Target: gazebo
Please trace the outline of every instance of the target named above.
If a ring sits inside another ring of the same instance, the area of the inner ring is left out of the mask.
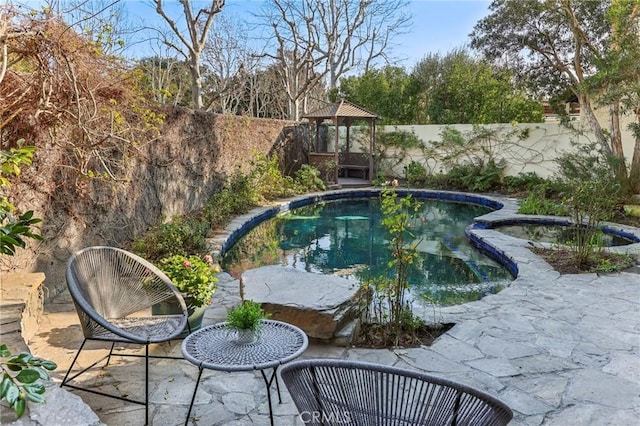
[[[333,166],[336,184],[341,173],[346,177],[350,177],[349,172],[357,172],[364,180],[371,181],[373,176],[374,166],[373,158],[375,139],[375,120],[381,118],[376,114],[345,100],[339,102],[328,105],[315,111],[303,115],[301,117],[316,122],[315,142],[314,146],[315,150],[309,147],[309,163],[320,169],[326,168],[327,163]],[[369,126],[369,142],[368,151],[351,152],[350,128],[354,121],[365,120]],[[329,152],[329,143],[324,146],[324,150],[317,149],[321,146],[321,125],[326,120],[332,120],[335,127],[335,143],[333,152]],[[344,151],[340,151],[340,135],[339,126],[346,126],[346,142]]]

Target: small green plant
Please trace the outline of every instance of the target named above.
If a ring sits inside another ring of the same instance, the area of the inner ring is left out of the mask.
[[[37,403],[41,403],[45,401],[43,395],[45,391],[45,387],[39,380],[49,380],[47,372],[55,370],[57,366],[54,362],[33,356],[25,351],[13,357],[6,344],[0,344],[0,369],[2,373],[2,377],[0,383],[0,401],[5,401],[13,410],[18,418],[23,415],[28,401]]]
[[[268,315],[263,309],[260,303],[250,300],[245,300],[239,305],[229,310],[227,314],[226,327],[235,330],[246,330],[257,331],[260,326],[261,320],[268,317]]]
[[[173,283],[185,296],[187,303],[195,307],[207,305],[210,303],[214,292],[216,288],[217,277],[214,275],[219,271],[217,267],[212,265],[213,261],[210,255],[205,255],[203,259],[198,256],[188,256],[177,255],[160,259],[157,266],[162,270]]]
[[[502,179],[507,162],[501,161],[497,162],[491,159],[486,162],[480,158],[476,158],[471,162],[453,165],[447,174],[449,183],[456,189],[467,191],[481,191],[481,192],[498,189],[502,186]]]
[[[504,185],[508,191],[512,192],[527,191],[532,191],[537,187],[546,183],[545,179],[539,176],[534,172],[528,172],[526,173],[520,173],[515,176],[504,176],[503,181]]]
[[[602,252],[597,255],[593,259],[595,262],[594,266],[590,268],[590,272],[597,273],[611,273],[620,271],[633,266],[635,262],[635,257],[629,254],[621,253],[610,253]]]

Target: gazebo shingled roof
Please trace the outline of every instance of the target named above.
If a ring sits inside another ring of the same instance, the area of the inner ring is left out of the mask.
[[[319,109],[301,116],[303,118],[315,119],[322,118],[328,119],[337,117],[342,118],[362,119],[369,118],[379,119],[381,117],[377,114],[369,111],[346,100],[339,101],[341,102],[328,105]]]
[[[338,151],[339,153],[339,133],[336,129],[342,124],[346,125],[347,132],[346,136],[347,144],[347,152],[349,152],[349,130],[351,125],[354,120],[364,120],[369,123],[370,131],[369,158],[369,175],[370,181],[373,171],[373,159],[375,135],[375,120],[381,117],[377,114],[343,99],[339,102],[334,103],[305,114],[301,114],[301,118],[306,118],[310,120],[315,120],[317,128],[324,119],[331,119],[336,127],[335,138],[335,147],[334,151],[335,159],[335,163],[339,166]],[[335,168],[335,181],[338,182],[338,167]],[[316,137],[320,134],[316,131]]]

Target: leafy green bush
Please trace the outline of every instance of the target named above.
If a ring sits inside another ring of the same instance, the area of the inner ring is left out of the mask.
[[[529,172],[525,173],[520,173],[516,176],[504,176],[503,183],[507,190],[512,192],[519,191],[530,191],[541,185],[545,184],[547,180],[539,176],[534,172]]]
[[[10,203],[4,195],[0,194],[0,254],[14,255],[17,247],[22,248],[26,247],[25,239],[28,238],[41,241],[42,237],[33,231],[34,225],[41,222],[41,219],[33,217],[33,211],[28,211],[16,217],[16,207]],[[11,183],[9,178],[18,176],[21,172],[20,165],[30,165],[36,148],[33,146],[24,146],[24,140],[20,139],[17,143],[18,147],[5,151],[0,151],[0,188],[8,187]]]
[[[212,297],[216,287],[217,278],[214,273],[219,272],[216,267],[212,266],[212,260],[210,256],[205,256],[206,260],[197,256],[186,256],[177,255],[160,259],[157,265],[183,294],[187,302],[196,307],[207,305],[211,302]]]
[[[595,144],[575,146],[575,152],[566,153],[557,159],[560,177],[570,189],[561,202],[572,218],[575,225],[575,239],[571,245],[575,258],[576,264],[583,266],[589,265],[593,254],[602,250],[602,242],[597,238],[601,221],[609,220],[615,215],[616,207],[621,204],[624,195],[622,187],[616,179],[615,168],[619,165],[609,154],[601,149]]]
[[[575,239],[571,245],[575,256],[575,260],[578,265],[589,265],[591,254],[602,249],[602,239],[598,238],[600,222],[609,220],[614,216],[616,206],[621,202],[621,190],[620,185],[609,177],[604,176],[584,181],[573,181],[571,193],[563,199],[563,205],[569,212],[575,224]]]
[[[465,191],[477,191],[481,192],[498,189],[502,184],[502,178],[506,165],[503,161],[497,162],[492,159],[485,163],[483,159],[478,158],[473,162],[453,165],[447,174],[448,180],[450,185],[457,189]]]
[[[545,196],[545,186],[541,185],[528,194],[526,198],[520,201],[518,213],[522,214],[545,215],[550,215],[563,216],[567,215],[567,211],[560,201]]]
[[[322,191],[326,189],[325,185],[321,177],[321,172],[313,166],[307,164],[303,164],[300,169],[296,172],[295,177],[297,192],[303,192]]]
[[[194,254],[203,254],[207,253],[207,246],[205,238],[208,234],[209,226],[198,217],[192,217],[176,216],[171,222],[158,224],[151,227],[147,232],[142,235],[132,243],[132,251],[151,262],[155,262],[161,258],[176,255],[180,255],[184,256]]]
[[[258,203],[257,194],[250,178],[240,170],[236,170],[231,176],[227,184],[218,192],[214,194],[204,207],[202,213],[202,221],[208,223],[211,229],[222,227],[235,215],[246,213]]]
[[[291,196],[295,194],[295,182],[291,177],[283,175],[280,169],[277,156],[273,156],[269,159],[264,153],[257,153],[255,158],[251,163],[252,168],[249,175],[256,192],[257,197],[260,201],[267,200],[274,200],[278,198]]]
[[[416,161],[412,161],[406,168],[406,173],[407,183],[411,186],[415,186],[419,187],[424,186],[427,181],[427,170],[424,165]]]
[[[422,141],[413,131],[393,130],[395,131],[388,132],[380,131],[376,133],[376,144],[401,148],[418,148],[424,145]]]
[[[18,418],[22,416],[26,408],[27,401],[41,403],[45,401],[43,395],[45,391],[45,387],[39,380],[48,380],[49,376],[45,370],[52,371],[58,367],[54,362],[33,356],[25,351],[13,357],[6,343],[0,346],[0,371],[3,373],[0,381],[0,400],[5,400],[14,411]]]

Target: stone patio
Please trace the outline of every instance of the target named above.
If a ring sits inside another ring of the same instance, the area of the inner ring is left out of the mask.
[[[640,425],[640,264],[628,273],[561,275],[528,249],[529,243],[490,229],[471,229],[470,233],[485,244],[499,248],[501,254],[517,264],[518,276],[508,288],[475,302],[445,308],[417,307],[416,312],[428,321],[451,322],[457,324],[430,347],[387,349],[372,349],[312,343],[302,358],[324,357],[368,361],[423,371],[471,385],[497,396],[514,410],[513,425]],[[259,372],[227,373],[205,370],[190,422],[199,426],[269,424],[267,398]],[[56,361],[60,367],[53,374],[54,382],[59,383],[82,340],[77,317],[68,296],[64,293],[46,305],[39,332],[27,342],[32,353]],[[185,361],[153,361],[151,368],[151,413],[153,425],[176,425],[184,423],[198,368]],[[73,390],[99,417],[77,417],[76,425],[139,425],[144,421],[144,407]],[[143,387],[143,369],[139,362],[117,357],[110,367],[93,375],[86,384],[125,394],[139,393]],[[222,273],[213,303],[205,315],[205,324],[224,321],[226,310],[240,301],[239,282]],[[295,408],[283,386],[283,403],[274,407],[276,425],[300,425]],[[154,352],[177,355],[181,353],[178,342],[153,347]],[[21,420],[20,425],[54,425],[38,418],[39,406],[34,417]],[[514,212],[508,208],[488,215],[487,220],[498,220]],[[104,353],[104,349],[98,347],[87,352],[84,364]],[[639,254],[640,243],[627,249]],[[275,276],[271,288],[279,285]],[[293,301],[299,295],[289,294]]]

